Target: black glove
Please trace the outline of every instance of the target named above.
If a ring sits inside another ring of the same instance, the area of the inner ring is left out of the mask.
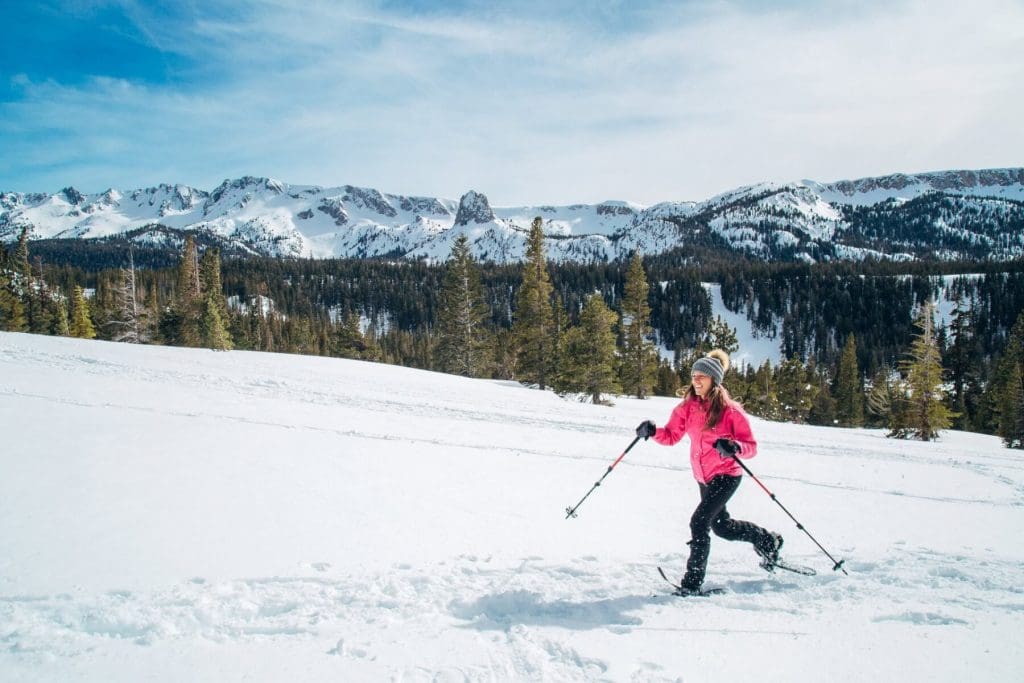
[[[637,437],[642,438],[646,440],[655,434],[657,427],[651,420],[644,420],[636,429],[636,433]]]
[[[740,444],[732,440],[724,438],[720,438],[715,441],[713,445],[723,459],[736,456],[741,450]]]

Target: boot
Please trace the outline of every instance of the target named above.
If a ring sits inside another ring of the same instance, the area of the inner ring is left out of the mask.
[[[766,532],[766,535],[757,543],[755,543],[755,551],[761,559],[761,567],[770,572],[777,562],[779,557],[779,552],[783,544],[783,539],[781,535],[773,532]]]
[[[690,555],[687,562],[687,570],[681,583],[681,590],[690,593],[699,592],[704,579],[709,552],[710,538],[701,537],[692,539],[688,543],[690,547]]]

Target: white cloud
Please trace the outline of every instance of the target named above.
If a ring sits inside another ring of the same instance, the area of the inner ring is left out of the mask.
[[[626,30],[616,30],[613,17],[478,11],[424,16],[382,10],[372,4],[263,2],[201,18],[188,26],[135,13],[142,35],[193,60],[197,72],[181,85],[147,86],[98,78],[81,87],[20,81],[21,101],[0,105],[2,140],[11,140],[33,185],[16,189],[46,190],[73,183],[88,190],[180,181],[210,187],[224,177],[267,173],[293,183],[362,183],[388,191],[456,197],[471,187],[487,193],[497,205],[626,199],[641,202],[701,198],[744,183],[807,177],[828,180],[899,171],[1019,165],[1024,145],[1017,128],[1024,112],[1020,47],[1024,38],[1024,6],[1008,0],[980,0],[974,3],[922,2],[768,11],[729,4],[661,6],[654,21],[634,16]],[[20,185],[17,168],[0,173],[0,186]],[[53,145],[45,145],[47,130],[58,131]]]

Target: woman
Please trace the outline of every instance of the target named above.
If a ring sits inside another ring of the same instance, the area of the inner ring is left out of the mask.
[[[710,531],[727,540],[752,542],[756,552],[762,559],[761,565],[769,571],[777,560],[783,541],[781,536],[749,522],[732,519],[725,506],[739,486],[742,470],[731,454],[747,459],[756,456],[757,445],[747,418],[740,405],[732,399],[722,382],[729,365],[728,354],[717,349],[693,363],[690,385],[664,427],[660,428],[648,420],[640,424],[636,430],[637,436],[646,439],[652,437],[660,444],[673,445],[688,435],[690,439],[690,459],[693,472],[699,486],[701,499],[690,520],[691,538],[686,573],[681,584],[681,593],[698,593],[704,580],[710,545]]]

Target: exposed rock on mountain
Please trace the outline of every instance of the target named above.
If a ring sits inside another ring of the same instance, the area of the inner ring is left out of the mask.
[[[471,223],[488,223],[495,220],[495,215],[491,208],[486,196],[471,190],[462,197],[459,204],[458,212],[455,219],[455,225],[468,225]]]

